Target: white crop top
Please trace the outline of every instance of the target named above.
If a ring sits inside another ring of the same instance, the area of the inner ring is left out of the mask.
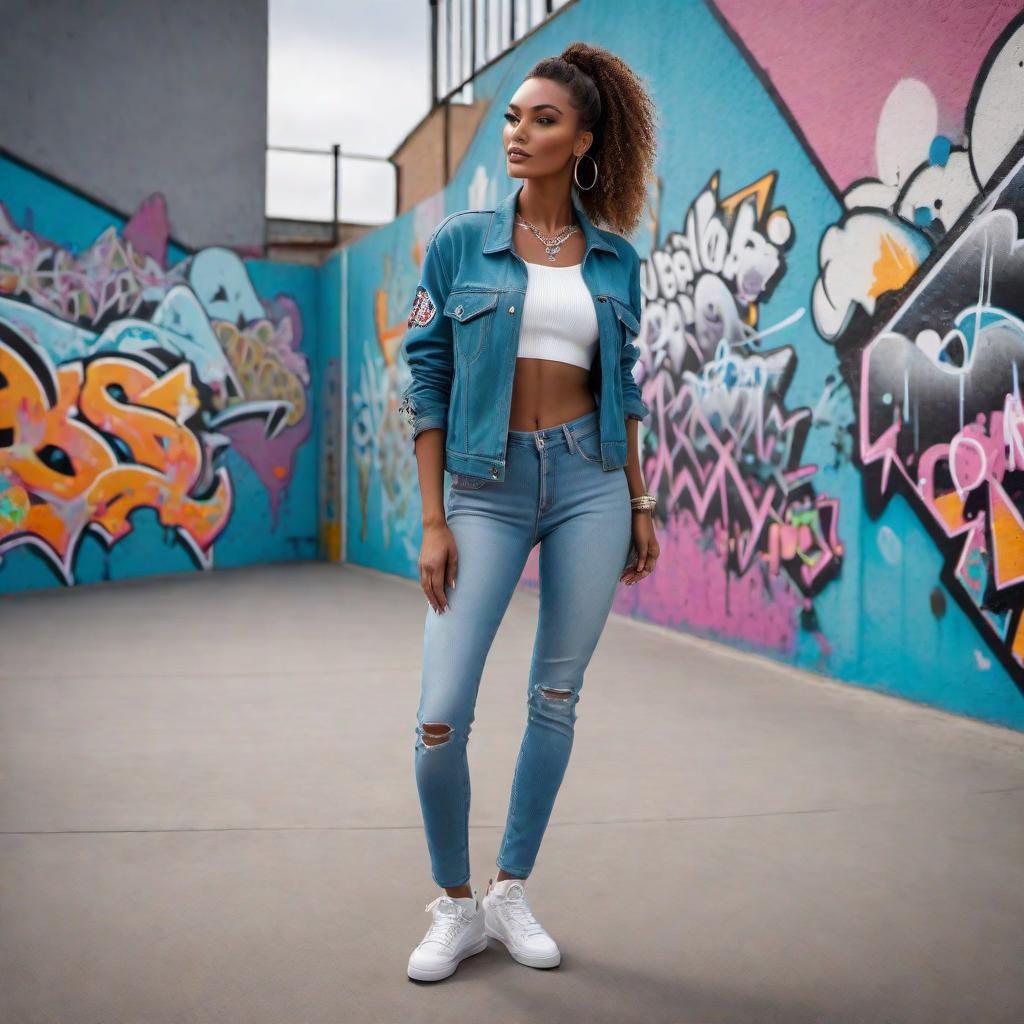
[[[517,358],[539,358],[571,363],[589,370],[598,345],[599,329],[592,296],[582,277],[582,263],[563,267],[541,265],[527,262],[528,283],[523,305],[517,354]]]

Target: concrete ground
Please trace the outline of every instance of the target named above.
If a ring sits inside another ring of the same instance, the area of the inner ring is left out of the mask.
[[[0,1020],[5,1024],[319,1024],[456,1021],[718,1024],[1013,1022],[1024,1020],[1024,737],[612,616],[586,675],[571,762],[528,889],[531,905],[563,950],[562,966],[548,972],[520,966],[495,942],[439,984],[415,983],[406,977],[407,957],[430,923],[423,906],[435,896],[412,769],[425,599],[415,583],[356,567],[306,563],[170,577],[0,597]],[[473,883],[482,891],[494,869],[525,712],[526,678],[538,608],[535,593],[516,593],[487,662],[471,739]]]

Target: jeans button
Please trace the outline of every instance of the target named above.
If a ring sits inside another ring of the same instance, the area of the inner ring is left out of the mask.
[[[490,466],[491,475],[493,478],[497,478],[498,474],[497,466]]]
[[[509,314],[514,314],[515,310],[515,306],[511,305],[508,310]]]

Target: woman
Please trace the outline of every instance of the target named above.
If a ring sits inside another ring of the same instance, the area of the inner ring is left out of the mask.
[[[488,935],[502,942],[517,961],[538,968],[560,963],[559,948],[530,910],[524,890],[570,756],[582,677],[607,619],[618,582],[635,583],[653,572],[660,551],[652,525],[653,497],[643,492],[637,425],[648,413],[632,375],[640,313],[639,259],[625,237],[594,226],[587,213],[631,233],[642,214],[654,152],[653,105],[634,73],[609,51],[577,43],[535,65],[509,101],[503,138],[509,176],[525,180],[493,210],[460,212],[447,216],[430,237],[403,344],[412,377],[400,408],[412,423],[423,512],[420,580],[428,602],[414,764],[434,880],[444,891],[426,907],[434,921],[409,959],[409,978],[435,981],[453,974],[460,960],[485,948]],[[516,766],[497,872],[481,902],[470,885],[468,830],[470,787],[466,747],[485,658],[531,550],[540,543],[540,616],[529,678],[527,723]],[[447,507],[443,503],[443,468],[453,473]]]

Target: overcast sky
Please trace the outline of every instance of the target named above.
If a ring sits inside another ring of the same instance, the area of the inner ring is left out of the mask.
[[[326,148],[337,142],[345,150],[387,157],[430,109],[429,2],[420,0],[269,0],[268,144]],[[331,217],[332,165],[331,157],[267,152],[267,215],[328,221]],[[379,224],[394,217],[394,180],[390,163],[342,159],[340,219],[358,223]],[[511,1],[517,5],[517,38],[546,17],[546,0],[490,0],[491,17],[478,16],[478,58],[495,56],[506,41]],[[453,34],[458,39],[461,3],[452,2]],[[440,4],[442,46],[444,36],[444,4]],[[559,11],[568,0],[554,0],[553,11]],[[489,39],[484,47],[484,25]],[[442,54],[442,77],[446,59]]]
[[[427,0],[269,0],[269,49],[268,144],[329,148],[336,142],[345,150],[387,157],[429,108],[429,21]],[[332,164],[330,157],[267,152],[267,215],[329,220],[331,212]],[[380,223],[394,216],[394,180],[390,164],[343,159],[341,167],[341,219],[362,223]]]

